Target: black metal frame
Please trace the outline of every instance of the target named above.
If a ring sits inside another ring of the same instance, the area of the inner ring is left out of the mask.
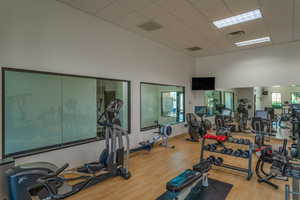
[[[251,142],[248,146],[249,154],[249,158],[240,158],[248,161],[248,168],[242,168],[237,166],[226,164],[223,163],[223,164],[218,167],[223,167],[228,169],[235,170],[241,172],[248,174],[247,175],[246,179],[249,180],[251,179],[253,175],[252,166],[252,155],[253,145]],[[203,138],[202,140],[200,156],[200,162],[206,159],[204,157],[204,152],[207,151],[204,147],[205,147],[205,141],[208,139]],[[230,143],[232,144],[241,145],[246,145],[244,144]],[[216,153],[221,154],[220,152],[213,152],[211,153]]]
[[[172,124],[177,124],[184,123],[185,121],[185,115],[186,111],[185,104],[185,99],[186,95],[185,90],[185,86],[176,85],[166,84],[157,83],[147,82],[140,82],[140,131],[146,131],[150,130],[155,129],[158,127],[156,126],[142,127],[142,96],[142,84],[154,85],[161,86],[170,86],[183,88],[183,90],[182,92],[184,97],[183,98],[183,116],[184,117],[182,122],[177,122]],[[161,100],[162,102],[162,99]]]
[[[130,135],[131,131],[131,83],[129,80],[115,79],[97,77],[80,75],[60,73],[50,72],[45,71],[31,70],[15,68],[6,67],[2,67],[1,71],[2,73],[2,158],[12,157],[15,158],[19,158],[48,152],[52,151],[71,147],[85,144],[89,143],[103,140],[104,139],[97,136],[92,138],[64,143],[45,147],[37,148],[10,154],[5,154],[5,98],[5,72],[8,71],[12,71],[28,73],[46,74],[51,75],[64,76],[82,78],[87,78],[99,80],[107,80],[123,82],[127,82],[128,86],[128,132]]]

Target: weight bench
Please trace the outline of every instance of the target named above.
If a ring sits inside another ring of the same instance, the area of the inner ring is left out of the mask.
[[[208,172],[211,168],[211,163],[208,161],[203,161],[193,166],[193,171],[192,169],[188,169],[183,172],[176,177],[171,180],[167,183],[166,188],[169,191],[171,200],[183,200],[187,198],[188,197],[199,194],[200,191],[201,193],[202,187],[208,187]]]

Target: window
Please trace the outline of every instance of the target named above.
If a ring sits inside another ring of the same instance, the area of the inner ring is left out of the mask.
[[[282,106],[281,97],[281,93],[272,93],[272,107],[275,108],[281,108]]]
[[[229,92],[225,91],[224,94],[224,102],[225,108],[227,108],[233,111],[234,109],[234,96],[233,92]]]
[[[12,156],[19,157],[56,149],[97,140],[103,138],[103,127],[97,126],[97,115],[104,111],[104,107],[112,100],[116,98],[123,100],[124,104],[120,114],[121,125],[129,130],[129,82],[125,81],[100,79],[88,77],[40,72],[3,68],[4,85],[2,85],[3,97],[3,107],[2,118],[4,119],[3,130],[4,130],[2,143],[3,147],[3,157]]]
[[[300,92],[292,92],[291,95],[291,104],[300,104]]]
[[[185,107],[184,100],[185,98],[184,87],[166,85],[162,85],[149,83],[141,83],[141,130],[146,130],[154,128],[157,126],[156,121],[160,124],[174,124],[184,122],[185,118]]]

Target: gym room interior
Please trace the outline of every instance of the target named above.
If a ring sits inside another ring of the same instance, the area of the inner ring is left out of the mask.
[[[1,85],[0,200],[215,200],[300,200],[300,0],[0,0],[0,51]]]

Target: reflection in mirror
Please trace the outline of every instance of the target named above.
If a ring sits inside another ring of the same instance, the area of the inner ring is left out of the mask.
[[[207,108],[207,116],[213,116],[217,114],[221,114],[223,109],[225,108],[229,109],[233,111],[234,109],[234,92],[231,90],[215,90],[213,91],[205,91],[204,94],[204,106],[208,107]]]
[[[104,112],[105,110],[108,106],[113,100],[118,99],[123,101],[123,105],[120,110],[119,113],[120,126],[130,131],[129,128],[129,95],[129,82],[125,81],[115,80],[97,79],[97,119],[101,121],[101,119],[99,119]],[[98,125],[97,132],[98,137],[103,138],[105,138],[104,133],[104,127]]]
[[[160,124],[174,124],[184,122],[185,118],[185,114],[184,107],[185,109],[184,100],[185,98],[184,87],[167,85],[163,85],[148,83],[141,83],[141,130],[146,130],[151,129],[157,126],[156,120]]]
[[[100,78],[42,72],[8,68],[3,70],[3,146],[3,155],[8,156],[22,156],[50,150],[54,148],[60,148],[92,141],[104,138],[103,129],[99,124],[99,119],[107,106],[112,100],[119,99],[123,101],[123,107],[120,109],[119,116],[121,126],[130,130],[129,101],[129,89],[130,83],[127,81],[102,79]]]
[[[251,133],[251,119],[254,115],[253,105],[254,103],[253,97],[254,89],[253,87],[248,87],[246,88],[242,88],[222,89],[211,91],[205,91],[201,93],[204,97],[201,106],[205,107],[207,111],[206,115],[214,124],[215,120],[215,116],[222,116],[225,120],[225,126],[230,128],[232,132],[242,132]],[[199,107],[200,106],[196,106],[195,109]]]
[[[254,92],[255,108],[256,112],[261,111],[266,111],[268,115],[268,119],[270,120],[270,126],[269,130],[272,134],[274,136],[278,138],[290,138],[296,135],[294,130],[293,132],[293,123],[292,123],[295,118],[300,107],[300,87],[295,85],[287,87],[280,86],[264,87],[255,87]]]

